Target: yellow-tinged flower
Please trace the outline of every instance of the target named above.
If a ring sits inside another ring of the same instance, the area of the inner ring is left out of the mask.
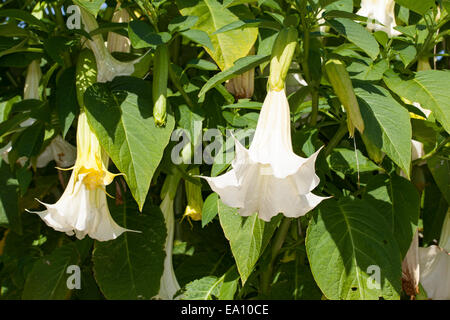
[[[393,28],[396,26],[394,10],[395,4],[395,0],[361,0],[361,9],[357,13],[358,15],[363,16],[368,18],[367,25],[367,29],[375,31],[383,31],[387,33],[389,37],[396,36],[400,35],[401,33]]]
[[[105,186],[111,183],[116,175],[109,172],[106,165],[107,158],[102,150],[98,140],[95,135],[90,129],[85,114],[81,113],[78,120],[77,139],[77,159],[69,182],[61,198],[54,204],[49,204],[41,203],[46,206],[46,210],[41,212],[36,212],[44,221],[47,225],[58,231],[65,232],[69,235],[75,234],[78,239],[82,239],[87,235],[94,239],[101,241],[111,240],[116,238],[126,231],[132,231],[119,226],[112,218],[109,211],[106,196]]]
[[[202,218],[202,214],[203,200],[201,192],[201,187],[191,182],[186,180],[185,185],[187,201],[187,205],[184,213],[184,217],[187,217],[195,221],[200,221]],[[188,172],[194,176],[199,176],[199,168],[195,167]]]

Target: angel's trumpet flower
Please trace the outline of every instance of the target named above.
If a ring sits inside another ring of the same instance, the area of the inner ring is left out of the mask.
[[[405,292],[410,296],[414,296],[419,293],[419,279],[420,275],[419,254],[419,235],[418,230],[416,230],[412,242],[404,259],[402,263],[402,286]]]
[[[319,179],[315,172],[315,161],[319,151],[308,158],[302,158],[293,153],[290,126],[290,111],[284,88],[284,83],[294,52],[297,39],[297,32],[293,29],[283,29],[275,42],[270,69],[269,84],[269,90],[261,110],[255,134],[249,150],[236,141],[236,156],[232,163],[232,170],[218,177],[205,177],[212,189],[218,193],[224,203],[229,206],[239,208],[239,215],[248,216],[256,212],[261,220],[270,221],[272,217],[281,212],[288,217],[298,217],[304,215],[326,198],[314,195],[310,192],[319,184]]]
[[[134,71],[134,64],[140,59],[128,62],[123,62],[119,61],[112,56],[105,45],[101,34],[96,34],[91,36],[92,40],[87,40],[87,45],[94,53],[97,63],[98,75],[97,82],[106,82],[111,81],[118,76],[126,76],[131,75]],[[99,28],[94,16],[82,8],[80,8],[82,19],[85,27],[85,31],[89,33]]]
[[[426,248],[419,248],[420,268],[420,282],[426,291],[428,298],[435,300],[450,300],[450,209],[447,213],[441,233],[440,241],[438,246],[432,245]]]
[[[368,18],[367,25],[367,29],[374,31],[383,31],[387,33],[389,37],[396,36],[400,35],[401,33],[393,28],[396,26],[394,10],[395,4],[395,0],[361,0],[361,7],[357,14]]]
[[[110,52],[119,52],[130,53],[130,40],[126,37],[118,34],[114,32],[109,32],[107,40],[107,47]],[[127,10],[122,8],[115,12],[111,21],[115,23],[125,23],[129,22],[130,18],[129,14]]]
[[[160,208],[164,216],[167,231],[167,235],[165,245],[166,256],[164,262],[164,269],[160,284],[160,289],[157,298],[165,300],[172,300],[180,287],[176,278],[172,262],[172,255],[174,235],[174,204],[173,204],[176,192],[180,179],[180,175],[169,175],[166,179],[161,193],[163,200],[160,206]]]
[[[254,68],[250,70],[229,80],[225,86],[228,91],[237,99],[247,99],[252,97],[254,92]],[[254,48],[252,48],[249,53],[249,55],[254,55]]]
[[[116,238],[126,231],[132,231],[119,226],[112,218],[109,211],[107,203],[105,186],[111,183],[116,175],[108,172],[106,165],[107,159],[94,133],[90,130],[85,113],[81,113],[78,120],[77,139],[77,159],[69,182],[61,198],[54,204],[49,204],[41,203],[46,206],[46,210],[41,212],[36,212],[44,221],[47,225],[60,232],[65,232],[69,235],[75,234],[78,239],[82,239],[87,235],[94,239],[101,241],[111,240]]]
[[[196,221],[202,220],[202,214],[203,200],[201,192],[201,186],[197,185],[196,184],[186,180],[185,185],[187,201],[187,205],[185,210],[184,217],[189,217],[187,218]],[[187,173],[198,176],[199,174],[199,167],[196,167],[192,169]]]

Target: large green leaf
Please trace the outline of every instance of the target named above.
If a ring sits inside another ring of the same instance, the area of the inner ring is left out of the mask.
[[[306,248],[313,275],[321,290],[328,299],[399,299],[401,288],[401,255],[395,240],[386,221],[380,213],[365,201],[354,199],[345,198],[338,201],[333,199],[323,202],[314,212],[307,231],[306,242]],[[372,268],[379,267],[379,290],[372,281]]]
[[[75,83],[75,68],[73,67],[65,70],[60,77],[56,87],[56,103],[57,107],[60,126],[62,133],[64,139],[75,118],[79,112],[79,106],[77,100],[77,95]]]
[[[256,213],[248,217],[243,217],[238,214],[237,209],[229,207],[224,204],[220,201],[218,208],[220,222],[226,237],[229,240],[232,252],[236,262],[239,273],[244,284],[252,272],[259,258],[268,244],[273,234],[279,223],[281,216],[274,217],[270,222],[265,222],[257,217]]]
[[[165,256],[164,248],[166,233],[164,218],[158,206],[145,206],[143,212],[139,213],[135,204],[131,199],[127,199],[121,206],[114,206],[111,201],[109,206],[112,216],[120,225],[129,229],[140,231],[140,233],[132,232],[125,232],[117,239],[104,242],[96,242],[93,253],[94,273],[97,282],[103,294],[109,299],[150,299],[158,294]]]
[[[343,18],[335,18],[327,21],[333,29],[353,43],[367,53],[371,58],[375,60],[379,53],[379,46],[377,42],[370,32],[365,29],[362,25],[349,19]]]
[[[435,8],[435,1],[433,0],[419,0],[421,1],[413,0],[395,0],[396,3],[418,13],[423,15],[425,13],[432,8]]]
[[[398,95],[411,101],[420,103],[423,108],[432,110],[436,118],[442,125],[447,132],[450,133],[450,91],[445,89],[446,84],[450,83],[450,71],[432,70],[431,70],[417,72],[414,78],[409,80],[403,80],[392,71],[385,73],[384,81],[388,87]]]
[[[76,247],[73,243],[70,243],[54,250],[51,255],[43,257],[43,258],[35,262],[31,271],[27,278],[22,296],[23,299],[28,300],[58,300],[70,298],[71,291],[67,285],[67,281],[70,274],[67,273],[67,268],[71,265],[78,265],[80,262],[80,255]]]
[[[119,170],[125,174],[125,178],[140,209],[142,209],[150,184],[153,175],[162,158],[163,152],[169,141],[171,133],[174,127],[174,119],[172,115],[167,114],[167,122],[165,127],[156,127],[152,114],[151,85],[146,81],[131,77],[119,77],[111,84],[99,83],[92,86],[85,92],[84,101],[86,106],[88,121],[91,127],[95,132],[101,144]]]
[[[359,83],[355,88],[355,92],[357,96],[365,126],[364,136],[379,149],[386,153],[397,165],[405,171],[408,176],[410,172],[411,152],[411,142],[412,132],[409,113],[406,108],[404,108],[395,100],[392,97],[386,89],[374,85]]]
[[[402,257],[404,257],[409,248],[415,232],[417,228],[420,210],[420,202],[419,195],[413,184],[406,179],[396,175],[390,177],[386,175],[376,175],[368,184],[363,199],[365,199],[385,217],[401,251]]]
[[[216,34],[212,34],[217,30],[229,24],[239,20],[238,16],[223,6],[216,0],[177,0],[177,5],[183,16],[195,16],[199,19],[192,29],[198,29],[206,32],[209,36],[213,45],[214,51],[205,46],[205,49],[217,63],[222,70],[224,70],[232,66],[234,61],[247,55],[255,42],[257,37],[258,32],[258,28],[247,28],[243,30],[232,30],[227,32]]]

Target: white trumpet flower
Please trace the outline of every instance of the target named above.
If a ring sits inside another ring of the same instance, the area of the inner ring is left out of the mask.
[[[107,47],[110,52],[121,52],[130,53],[130,40],[126,37],[118,34],[114,32],[108,32]],[[116,11],[113,16],[111,22],[118,23],[125,23],[129,22],[130,18],[127,10],[122,8]]]
[[[92,40],[87,40],[87,45],[94,53],[97,63],[98,74],[97,79],[98,82],[106,82],[111,81],[118,76],[130,76],[134,71],[134,64],[138,62],[141,58],[128,62],[123,62],[119,61],[112,56],[105,45],[101,34],[91,35]],[[82,19],[85,27],[85,31],[89,33],[97,29],[98,25],[94,16],[82,8],[80,8]]]
[[[54,160],[59,168],[65,168],[73,166],[75,162],[76,158],[76,148],[66,141],[58,134],[52,141],[37,158],[36,167],[41,168],[46,167],[50,161]]]
[[[176,278],[172,262],[172,257],[174,234],[174,206],[173,204],[176,191],[181,177],[177,175],[171,175],[166,178],[165,184],[163,187],[163,200],[160,206],[160,208],[164,216],[167,232],[165,247],[166,256],[164,262],[164,270],[160,282],[160,289],[156,298],[167,300],[172,300],[180,287]]]
[[[236,156],[232,163],[232,170],[218,177],[204,177],[214,191],[220,195],[222,201],[229,206],[239,208],[239,215],[248,216],[256,212],[261,220],[268,221],[281,212],[288,217],[298,217],[304,215],[315,207],[326,198],[314,195],[311,191],[319,184],[320,180],[315,173],[315,161],[320,150],[308,158],[299,157],[293,152],[291,139],[289,106],[284,89],[278,91],[270,89],[261,110],[255,134],[249,150],[236,141]]]
[[[361,9],[357,13],[358,15],[363,16],[368,18],[367,25],[367,29],[374,31],[383,31],[387,33],[389,37],[396,36],[400,35],[401,33],[393,28],[396,26],[394,10],[395,4],[394,0],[361,0]]]
[[[57,231],[64,232],[69,235],[75,234],[78,239],[82,239],[87,235],[94,239],[101,241],[111,240],[116,238],[126,231],[132,231],[119,226],[112,218],[108,208],[106,196],[105,186],[111,183],[116,175],[108,172],[105,163],[107,160],[95,135],[90,129],[86,119],[86,115],[83,113],[79,115],[77,134],[77,159],[69,182],[61,198],[54,204],[49,204],[41,203],[46,206],[46,210],[41,212],[36,212],[44,221],[49,226]]]
[[[447,213],[441,233],[439,244],[439,246],[433,245],[426,248],[419,248],[420,266],[420,282],[426,291],[428,297],[434,300],[450,300],[450,209]]]

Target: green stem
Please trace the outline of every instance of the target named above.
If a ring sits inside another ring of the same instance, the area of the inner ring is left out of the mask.
[[[332,138],[329,142],[325,149],[324,154],[326,156],[330,154],[331,152],[337,145],[347,132],[348,131],[347,126],[345,121],[342,121],[338,129]]]
[[[269,264],[266,270],[262,272],[261,281],[261,291],[264,296],[268,296],[270,291],[272,277],[275,261],[284,242],[288,232],[291,222],[294,219],[285,217],[282,222],[278,230],[272,245],[271,254],[271,259]]]
[[[185,91],[182,86],[178,80],[178,78],[174,72],[172,68],[172,65],[169,65],[169,77],[171,81],[176,88],[180,93],[186,102],[189,107],[193,108],[194,106],[194,104],[188,95]]]
[[[317,89],[312,87],[311,89],[312,105],[312,109],[310,117],[310,126],[313,127],[316,125],[317,121],[319,105],[319,95]]]

